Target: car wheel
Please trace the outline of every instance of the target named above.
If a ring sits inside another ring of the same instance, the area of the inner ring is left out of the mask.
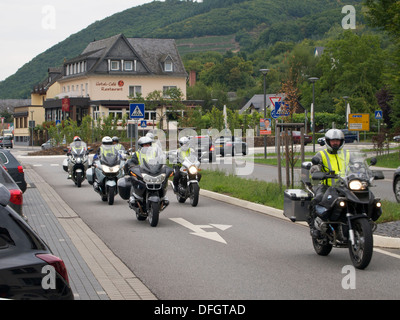
[[[395,197],[398,203],[399,202],[400,204],[400,176],[399,176],[395,178],[394,185],[394,191]]]

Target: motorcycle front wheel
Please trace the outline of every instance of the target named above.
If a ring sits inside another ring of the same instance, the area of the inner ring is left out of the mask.
[[[195,183],[193,183],[188,187],[191,189],[190,192],[190,203],[193,207],[197,206],[199,198],[199,185]]]
[[[109,205],[113,205],[114,201],[115,189],[114,185],[113,187],[110,187],[108,191],[108,203]]]
[[[148,216],[149,222],[152,227],[156,227],[158,223],[159,220],[160,204],[156,202],[150,202],[149,205]]]
[[[366,268],[369,264],[372,258],[373,250],[373,237],[371,227],[367,219],[358,219],[354,221],[353,220],[352,225],[354,233],[354,246],[349,240],[349,251],[352,262],[354,266],[358,269],[362,269]]]
[[[82,174],[81,172],[77,172],[76,175],[76,183],[78,188],[80,188],[82,183],[83,177],[82,179]]]

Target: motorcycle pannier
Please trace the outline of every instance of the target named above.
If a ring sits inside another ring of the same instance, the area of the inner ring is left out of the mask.
[[[123,177],[119,179],[118,180],[117,184],[118,188],[118,192],[121,198],[125,200],[128,200],[130,197],[131,185],[131,181],[129,177]]]
[[[300,189],[288,189],[284,191],[284,215],[294,222],[297,221],[306,221],[307,215],[308,215],[309,205],[311,201],[312,196],[304,190]]]
[[[86,172],[86,176],[89,184],[92,185],[93,185],[94,179],[93,172],[94,174],[94,168],[88,168]]]

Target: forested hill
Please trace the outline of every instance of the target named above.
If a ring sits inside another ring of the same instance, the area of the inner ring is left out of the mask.
[[[306,38],[321,38],[332,24],[328,21],[333,17],[339,22],[342,6],[350,4],[360,4],[362,0],[249,0],[203,0],[203,2],[194,2],[190,0],[167,0],[156,1],[126,10],[94,23],[40,54],[22,67],[17,72],[0,83],[0,99],[18,99],[29,98],[32,87],[46,78],[48,67],[62,66],[63,60],[78,56],[91,41],[105,38],[122,33],[127,37],[170,38],[178,39],[226,35],[235,35],[241,46],[242,50],[254,50],[260,47],[272,44],[277,41],[300,41]]]

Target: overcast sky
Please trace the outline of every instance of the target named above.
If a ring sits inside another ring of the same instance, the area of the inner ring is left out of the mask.
[[[26,63],[30,62],[34,57],[69,37],[70,35],[78,32],[97,20],[101,20],[118,12],[147,3],[154,1],[152,0],[36,0],[0,0],[0,82],[13,74]]]

